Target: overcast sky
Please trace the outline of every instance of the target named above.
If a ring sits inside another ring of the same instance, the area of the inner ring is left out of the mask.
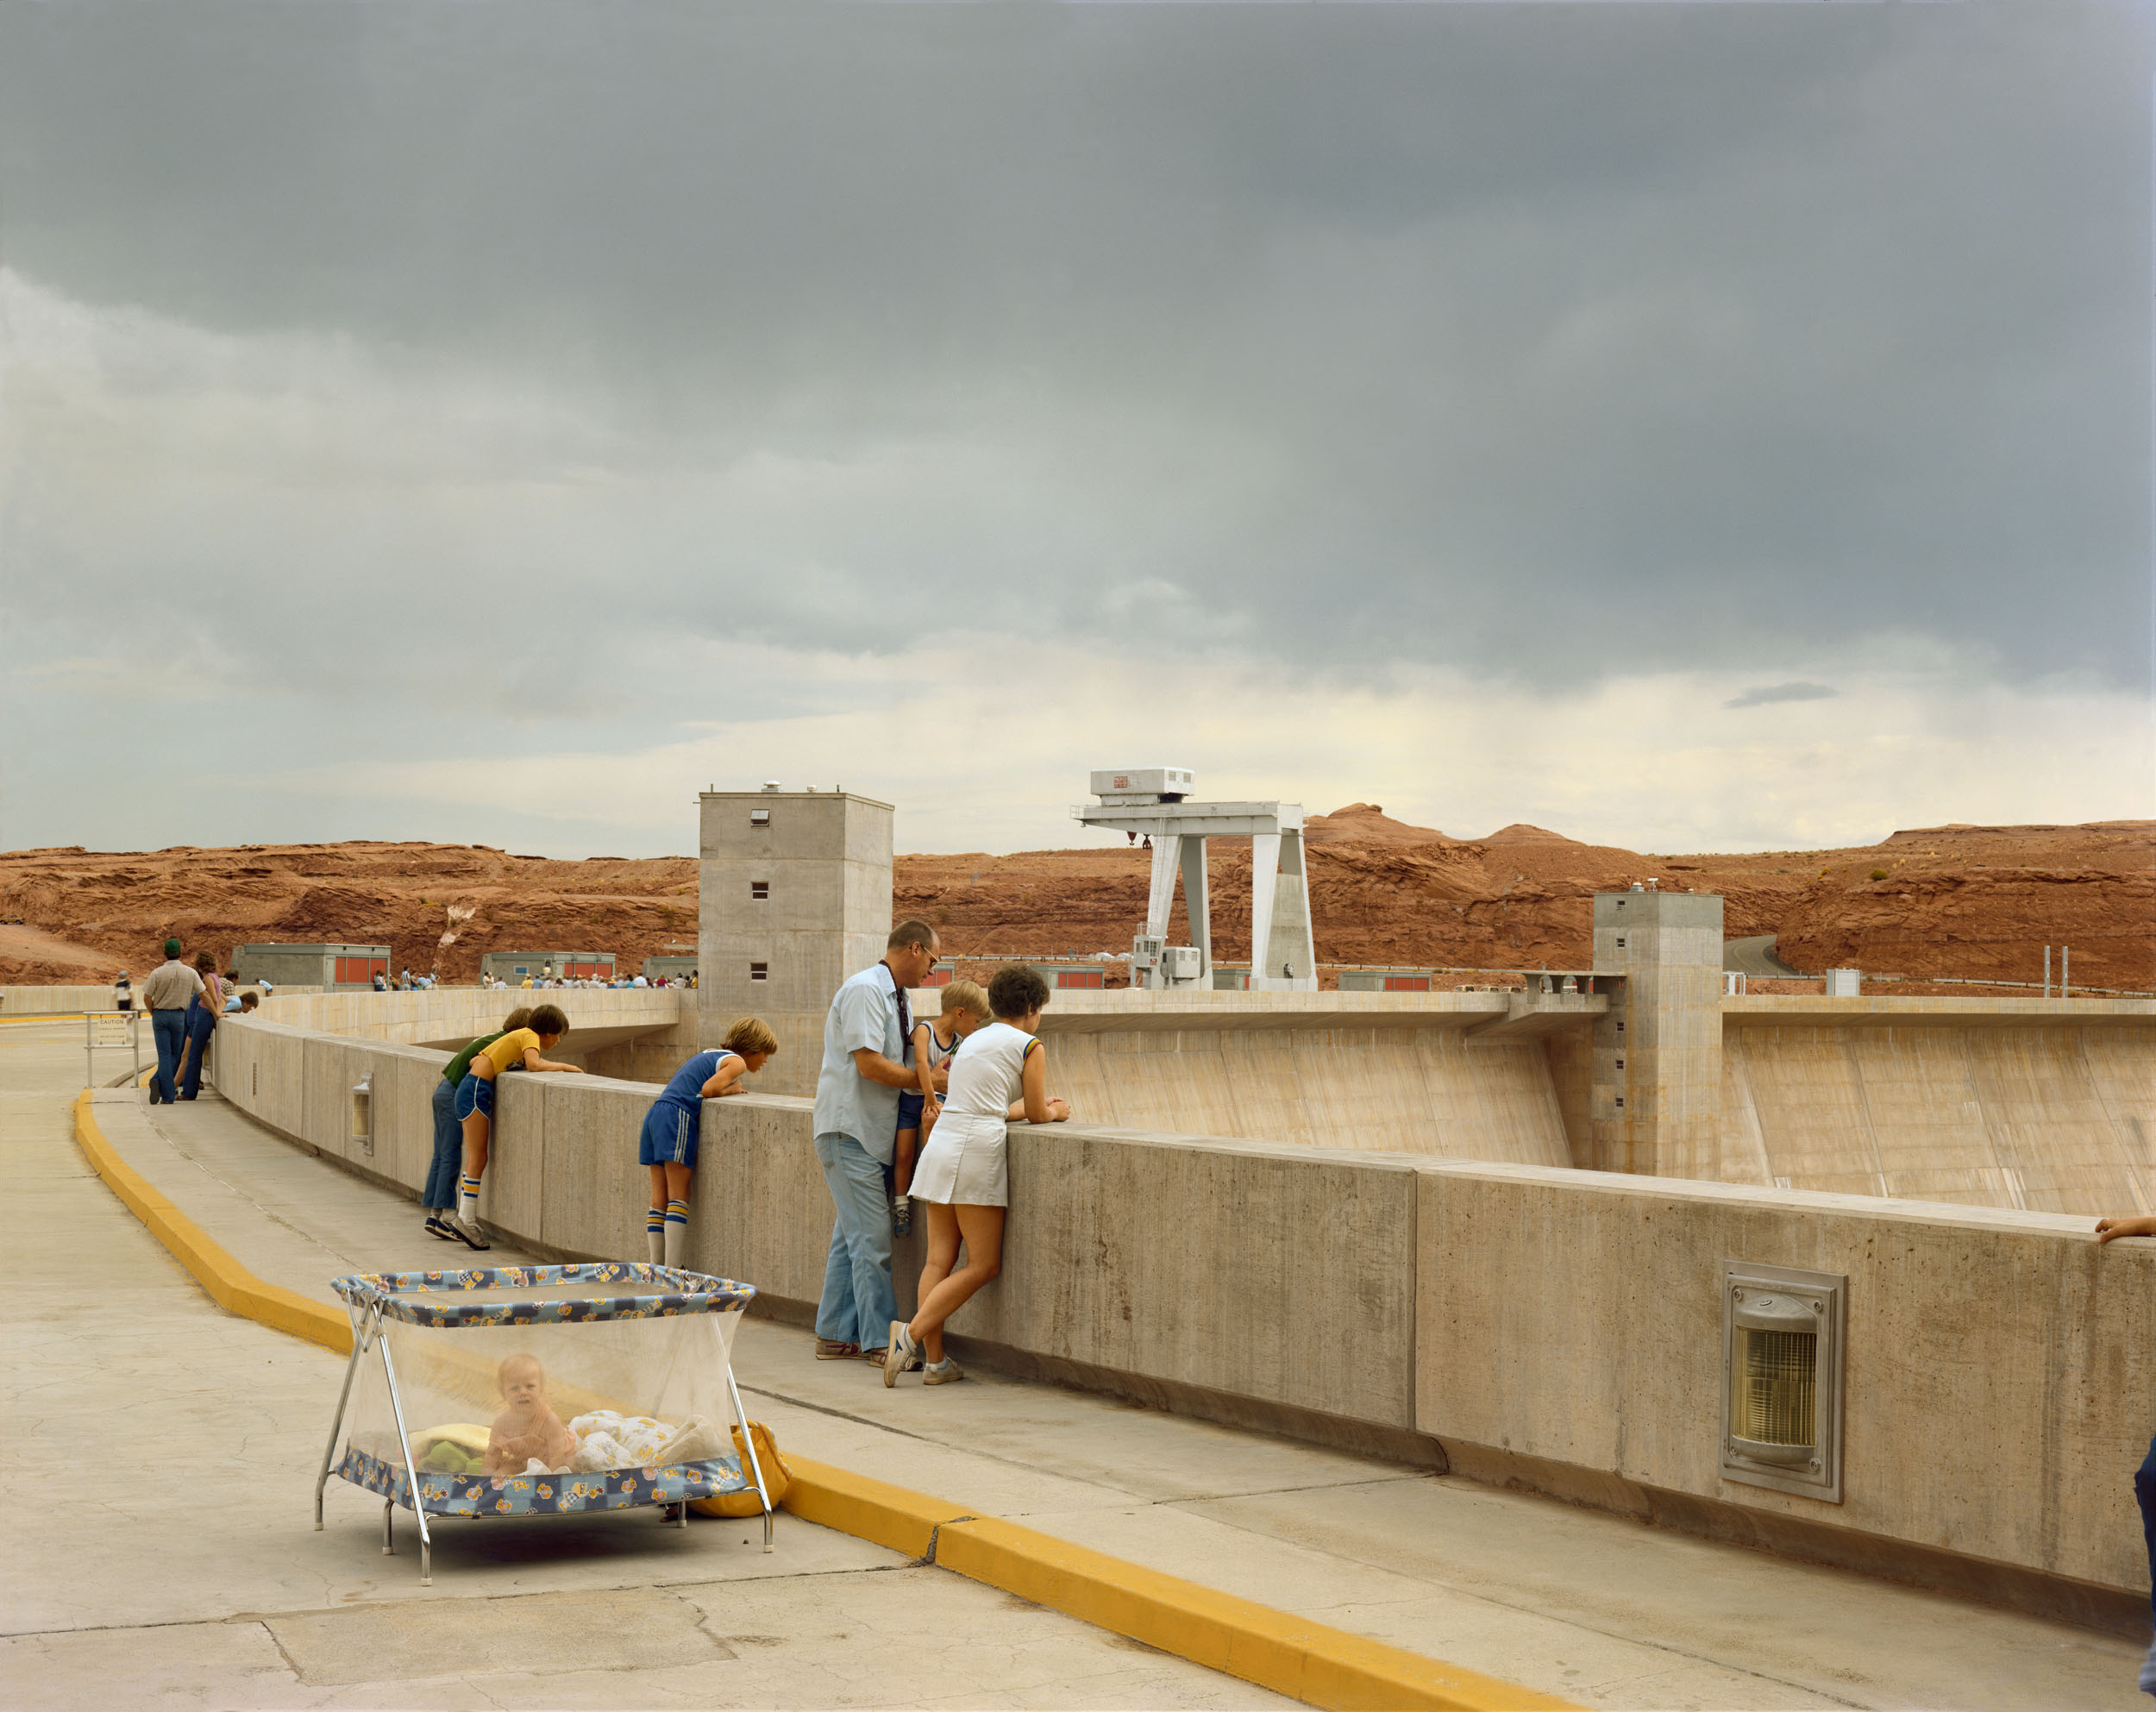
[[[1464,837],[1517,819],[1650,850],[1805,846],[1934,824],[2156,815],[2151,726],[2150,25],[2144,8],[1808,5],[1096,6],[191,3],[0,5],[0,527],[6,669],[0,844],[116,848],[363,837],[434,838],[570,855],[693,850],[694,792],[710,783],[837,783],[899,804],[901,849],[1006,849],[1092,840],[1064,818],[1094,765],[1189,765],[1205,794],[1298,799],[1315,812],[1358,798]]]

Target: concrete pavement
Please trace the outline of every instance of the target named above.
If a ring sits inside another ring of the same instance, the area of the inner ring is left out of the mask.
[[[344,1364],[325,1351],[219,1312],[87,1169],[72,1143],[68,1109],[84,1062],[74,1031],[12,1025],[0,1038],[0,1159],[8,1175],[9,1240],[0,1263],[9,1377],[0,1427],[0,1497],[11,1514],[0,1556],[0,1700],[11,1708],[985,1705],[1254,1706],[1287,1703],[1259,1690],[832,1531],[780,1516],[776,1553],[762,1554],[760,1529],[701,1520],[686,1533],[660,1527],[649,1512],[542,1522],[512,1531],[444,1527],[433,1590],[420,1589],[408,1518],[397,1557],[379,1553],[379,1504],[333,1483],[327,1531],[311,1530],[311,1489]],[[197,1205],[224,1201],[219,1241],[254,1230],[253,1255],[279,1249],[307,1278],[372,1240],[358,1201],[324,1207],[325,1245],[269,1193],[223,1181],[171,1148],[137,1117],[135,1142],[167,1150],[162,1188]],[[245,1125],[206,1100],[163,1109],[176,1132]],[[379,1196],[380,1230],[417,1227]],[[373,1250],[385,1264],[415,1257],[385,1241]],[[125,1097],[108,1106],[146,1117],[151,1109]]]
[[[674,1534],[637,1517],[443,1529],[423,1633],[413,1558],[379,1557],[377,1503],[333,1483],[329,1531],[307,1528],[308,1496],[339,1376],[335,1357],[216,1313],[86,1171],[66,1138],[66,1101],[80,1075],[60,1033],[46,1068],[30,1042],[0,1052],[0,1124],[28,1239],[10,1251],[9,1339],[34,1380],[10,1395],[6,1494],[32,1523],[10,1536],[6,1681],[16,1704],[70,1698],[142,1657],[159,1659],[175,1704],[487,1704],[466,1689],[550,1704],[906,1703],[1252,1703],[1261,1692],[787,1517],[773,1558],[717,1522]],[[2134,1706],[2138,1649],[2122,1640],[1655,1530],[1535,1498],[987,1375],[944,1390],[886,1389],[872,1366],[813,1362],[801,1333],[752,1320],[736,1349],[742,1386],[786,1449],[1015,1520],[1100,1551],[1594,1706]],[[409,1203],[300,1153],[208,1097],[192,1107],[148,1108],[129,1096],[99,1101],[99,1126],[128,1162],[254,1271],[323,1300],[334,1272],[448,1259]],[[924,1611],[948,1633],[933,1682],[881,1678],[871,1643]],[[109,1444],[117,1427],[135,1470],[84,1483],[83,1439]],[[450,1609],[469,1605],[483,1632],[460,1655]]]

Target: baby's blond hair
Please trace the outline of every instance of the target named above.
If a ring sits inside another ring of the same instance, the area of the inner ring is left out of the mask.
[[[542,1387],[545,1380],[545,1369],[536,1357],[528,1352],[520,1352],[504,1358],[498,1365],[497,1376],[498,1389],[501,1395],[506,1395],[512,1370],[529,1364],[537,1370]]]
[[[942,1013],[947,1015],[957,1012],[962,1012],[978,1019],[988,1020],[992,1013],[987,994],[978,984],[968,980],[955,979],[942,989]]]

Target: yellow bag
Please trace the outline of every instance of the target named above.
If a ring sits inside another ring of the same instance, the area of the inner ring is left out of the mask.
[[[750,1477],[750,1484],[741,1490],[691,1502],[691,1508],[703,1515],[720,1517],[760,1516],[764,1508],[756,1490],[743,1440],[742,1427],[736,1425],[731,1428],[737,1453],[743,1457],[743,1474]],[[776,1510],[790,1484],[791,1474],[778,1451],[768,1427],[763,1423],[752,1421],[749,1424],[757,1463],[773,1508]]]

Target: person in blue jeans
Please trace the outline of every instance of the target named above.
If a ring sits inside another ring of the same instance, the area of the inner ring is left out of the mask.
[[[449,1219],[456,1206],[462,1156],[462,1127],[455,1112],[456,1088],[468,1070],[473,1057],[508,1033],[526,1025],[531,1014],[530,1007],[521,1007],[510,1013],[499,1031],[475,1038],[448,1062],[432,1091],[433,1156],[422,1193],[422,1205],[428,1213],[423,1227],[429,1234],[444,1240],[462,1240]]]
[[[918,987],[934,965],[939,945],[932,926],[909,919],[892,930],[884,960],[846,981],[835,994],[828,1013],[812,1123],[817,1158],[834,1203],[835,1220],[816,1320],[816,1359],[865,1359],[881,1364],[897,1304],[892,1280],[892,1227],[885,1174],[894,1155],[899,1094],[918,1082],[910,1063],[912,1026],[906,989]],[[938,1069],[931,1080],[938,1093],[947,1086],[948,1073]]]
[[[204,990],[200,975],[181,960],[182,943],[175,938],[164,941],[165,959],[141,985],[142,1007],[150,1011],[158,1067],[150,1082],[150,1104],[171,1103],[176,1096],[175,1078],[186,1035],[187,1007]]]
[[[2156,1437],[2152,1437],[2148,1453],[2134,1476],[2134,1485],[2141,1517],[2152,1581],[2152,1619],[2156,1621]],[[2098,1220],[2095,1232],[2100,1246],[2120,1238],[2156,1238],[2156,1215],[2142,1215],[2128,1218],[2107,1218]],[[2156,1697],[2156,1641],[2153,1641],[2137,1677],[2139,1688]]]
[[[185,1038],[178,1094],[179,1100],[191,1101],[197,1099],[207,1052],[223,1002],[222,984],[216,972],[216,959],[210,953],[198,955],[194,964],[202,980],[203,990],[191,1000],[185,1010]]]

